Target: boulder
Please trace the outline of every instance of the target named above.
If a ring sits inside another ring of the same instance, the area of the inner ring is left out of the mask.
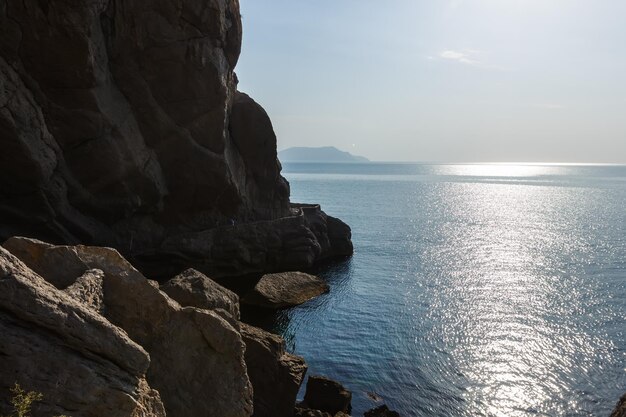
[[[286,352],[284,340],[278,336],[258,328],[241,323],[241,334],[246,346],[245,358],[249,377],[253,387],[254,397],[254,417],[291,417],[294,409],[298,392],[307,370],[307,366],[303,358]]]
[[[221,286],[203,274],[193,269],[188,269],[160,286],[160,289],[183,306],[191,306],[209,310],[222,309],[229,313],[232,317],[238,320],[240,316],[239,309],[239,297],[233,292]]]
[[[215,312],[191,307],[182,307],[153,285],[115,250],[110,248],[81,246],[67,247],[51,246],[41,252],[44,258],[49,250],[69,255],[64,261],[73,271],[84,265],[85,270],[98,269],[104,272],[103,285],[104,311],[106,319],[126,331],[129,337],[140,345],[149,353],[151,361],[146,373],[147,383],[159,391],[167,414],[173,416],[248,417],[252,412],[252,394],[244,360],[244,346],[239,333],[230,323]],[[7,246],[25,245],[33,244],[41,247],[43,243],[19,238],[12,238]],[[46,277],[45,270],[41,274]]]
[[[391,410],[384,404],[369,410],[364,413],[364,417],[400,417],[399,413]]]
[[[311,409],[327,412],[333,415],[339,412],[349,414],[351,411],[351,404],[352,394],[339,383],[326,377],[318,376],[309,376],[307,383],[303,405]]]
[[[304,378],[307,368],[303,358],[286,352],[284,340],[279,336],[244,323],[232,323],[239,329],[245,346],[245,360],[248,374],[253,390],[254,417],[291,417],[298,392]],[[239,317],[238,297],[195,270],[188,270],[164,284],[161,288],[183,306],[188,306],[214,310],[227,320]]]
[[[264,274],[255,286],[242,300],[245,304],[266,308],[277,309],[299,305],[328,291],[329,287],[323,280],[313,275],[301,272],[284,272],[286,273]]]
[[[619,401],[610,416],[611,417],[626,417],[626,394],[624,394]]]
[[[51,285],[3,248],[0,248],[0,345],[0,414],[7,415],[12,411],[6,400],[9,396],[9,389],[17,382],[25,389],[43,393],[43,400],[35,405],[34,414],[49,416],[64,414],[88,417],[166,417],[158,393],[147,384],[145,375],[150,363],[150,358],[146,351],[128,337],[126,333],[83,304]]]

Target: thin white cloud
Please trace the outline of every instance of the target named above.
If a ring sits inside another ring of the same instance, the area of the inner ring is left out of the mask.
[[[459,51],[449,50],[445,50],[439,53],[439,57],[443,59],[450,60],[469,65],[473,65],[477,66],[481,64],[476,58],[479,53],[480,52],[476,50],[469,49],[467,50]]]
[[[512,71],[508,68],[494,65],[484,62],[484,60],[488,55],[486,52],[478,49],[464,49],[462,50],[444,50],[437,54],[437,59],[457,62],[461,64],[467,65],[486,70],[505,71]]]
[[[537,103],[532,105],[534,107],[543,109],[554,110],[564,109],[566,107],[560,104],[550,103]]]

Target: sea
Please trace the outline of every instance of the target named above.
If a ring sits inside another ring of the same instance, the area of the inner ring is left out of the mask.
[[[281,311],[264,325],[285,337],[289,350],[306,357],[310,375],[324,375],[339,381],[353,392],[353,416],[384,403],[404,416],[608,416],[621,395],[626,392],[626,166],[612,165],[352,163],[283,163],[283,174],[290,182],[293,202],[319,203],[328,214],[340,218],[351,226],[355,251],[353,257],[323,265],[314,271],[329,283],[331,292],[298,307]]]

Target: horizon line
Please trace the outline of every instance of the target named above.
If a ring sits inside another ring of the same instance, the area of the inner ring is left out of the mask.
[[[357,164],[380,163],[414,164],[433,165],[533,165],[542,166],[558,165],[581,166],[626,166],[626,162],[544,162],[522,161],[524,162],[494,161],[431,161],[423,160],[419,161],[401,160],[379,160],[357,161],[297,161],[281,160],[280,163],[317,163],[340,164]]]

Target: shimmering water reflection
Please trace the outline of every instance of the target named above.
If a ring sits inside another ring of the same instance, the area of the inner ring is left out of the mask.
[[[494,166],[404,166],[382,166],[286,165],[286,176],[291,182],[294,201],[320,202],[328,212],[343,218],[352,225],[356,252],[352,260],[320,270],[331,286],[330,294],[279,315],[273,326],[284,334],[293,349],[307,358],[311,373],[322,373],[343,381],[354,391],[355,416],[375,404],[366,394],[373,391],[406,416],[605,416],[626,387],[626,209],[626,167]],[[391,180],[384,175],[402,176]]]

